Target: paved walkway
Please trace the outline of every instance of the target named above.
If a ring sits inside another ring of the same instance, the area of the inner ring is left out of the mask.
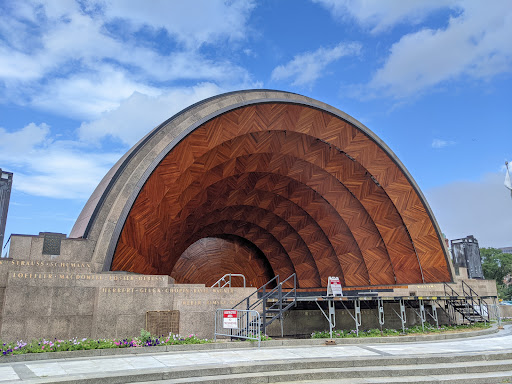
[[[233,364],[243,364],[260,363],[273,360],[320,359],[328,357],[339,358],[391,356],[417,356],[443,354],[460,354],[507,351],[512,353],[512,325],[507,325],[504,330],[492,335],[461,339],[427,342],[417,342],[396,344],[372,344],[369,338],[367,344],[353,345],[285,347],[203,351],[189,352],[172,352],[138,355],[133,354],[129,355],[19,362],[13,363],[0,363],[0,383],[17,382],[36,382],[40,379],[55,379],[74,376],[85,377],[90,374],[110,374],[120,371],[142,372],[162,368],[212,367]]]

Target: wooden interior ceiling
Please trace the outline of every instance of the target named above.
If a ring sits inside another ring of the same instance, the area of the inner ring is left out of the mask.
[[[193,284],[200,280],[207,286],[211,286],[216,283],[219,277],[211,273],[213,269],[222,275],[230,273],[243,274],[252,286],[259,287],[274,277],[273,272],[265,255],[253,244],[242,237],[230,235],[221,235],[217,237],[203,237],[192,245],[183,253],[173,269],[171,276],[185,284]],[[244,285],[241,277],[233,277],[231,286],[240,287]]]
[[[169,274],[179,283],[209,283],[227,273],[245,271],[250,283],[255,286],[269,276],[296,273],[301,288],[326,287],[328,276],[339,276],[344,286],[366,286],[442,282],[451,278],[441,241],[422,201],[402,170],[385,150],[358,128],[327,112],[302,105],[269,102],[242,107],[217,116],[195,129],[170,151],[151,175],[135,201],[125,223],[114,255],[111,269],[143,273]],[[242,239],[256,248],[238,246],[234,239]]]

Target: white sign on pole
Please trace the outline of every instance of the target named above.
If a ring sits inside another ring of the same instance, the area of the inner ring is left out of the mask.
[[[328,280],[327,292],[327,296],[343,296],[341,283],[339,277],[329,277]]]
[[[237,329],[238,327],[237,314],[237,310],[224,310],[223,313],[223,328]]]

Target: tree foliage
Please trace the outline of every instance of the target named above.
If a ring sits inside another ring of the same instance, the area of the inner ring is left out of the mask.
[[[480,251],[484,276],[487,279],[492,279],[496,280],[499,297],[505,300],[512,300],[512,285],[506,286],[503,281],[508,274],[512,274],[512,254],[502,252],[501,250],[493,248],[481,248]]]

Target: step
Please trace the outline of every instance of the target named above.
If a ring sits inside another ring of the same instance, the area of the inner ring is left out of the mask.
[[[218,384],[229,382],[257,384],[258,383],[284,383],[299,382],[304,383],[304,381],[328,383],[409,383],[414,382],[423,383],[487,383],[508,382],[504,380],[512,380],[512,360],[507,364],[469,366],[465,365],[459,366],[452,364],[437,364],[419,367],[415,365],[395,366],[376,366],[344,368],[295,369],[291,368],[285,371],[237,373],[197,377],[185,377],[174,379],[159,380],[158,383],[167,384],[199,383],[204,384]]]
[[[246,383],[268,383],[301,382],[307,380],[326,382],[355,383],[399,383],[403,382],[434,383],[501,383],[512,378],[512,353],[449,355],[410,357],[382,357],[345,359],[341,358],[276,360],[229,364],[225,363],[210,366],[200,365],[162,369],[135,370],[85,377],[68,377],[60,379],[55,376],[49,380],[40,379],[34,382],[86,383],[92,384],[109,382],[113,384],[131,382],[146,383],[154,382],[171,384],[186,383],[218,384],[227,382]],[[489,377],[498,381],[488,381]]]
[[[321,380],[312,380],[300,381],[301,384],[315,384],[319,383],[324,384],[398,384],[402,383],[411,384],[487,384],[510,383],[512,382],[512,371],[507,372],[489,373],[474,374],[423,376],[410,376],[391,378],[371,378],[349,379]],[[287,382],[281,382],[281,384],[294,383],[289,381]]]

